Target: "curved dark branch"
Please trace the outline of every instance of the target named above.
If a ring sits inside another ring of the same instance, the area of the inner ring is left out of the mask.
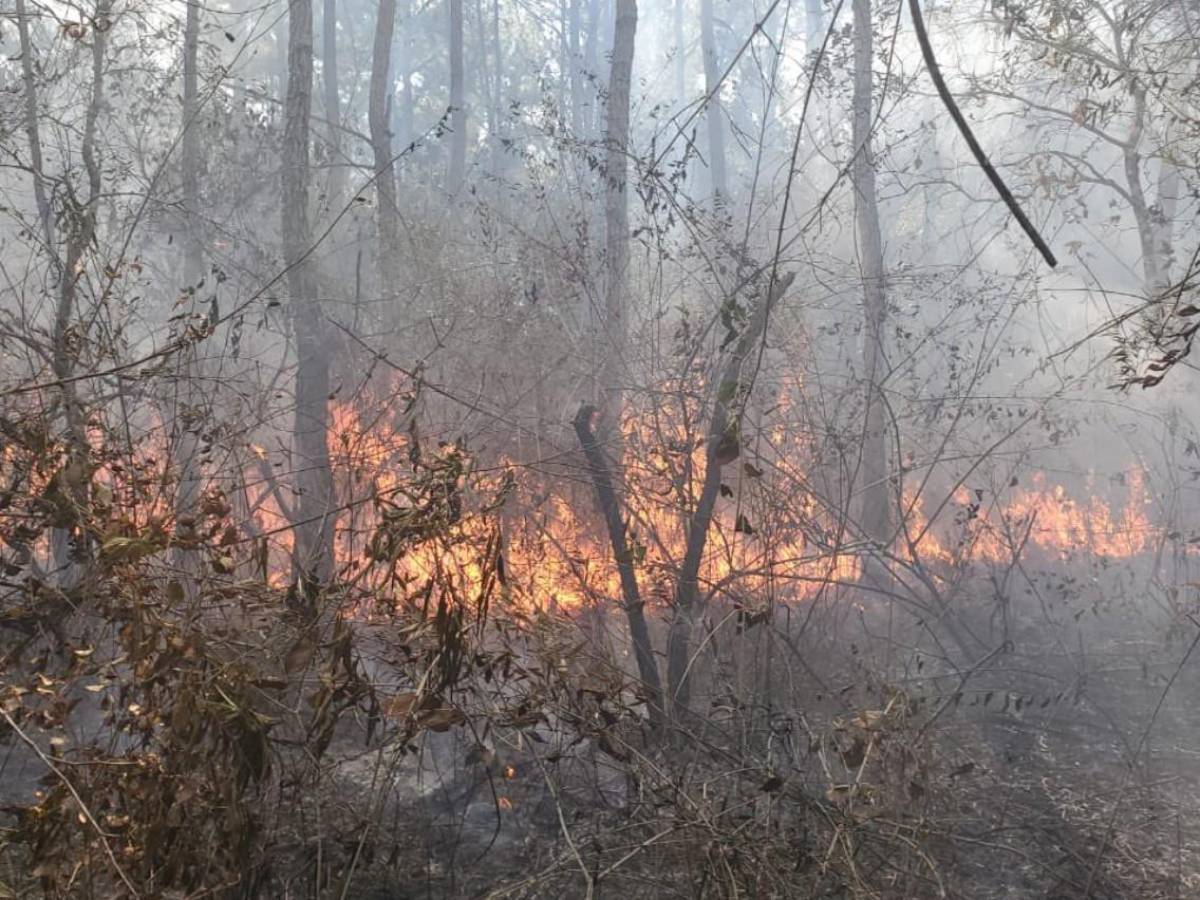
[[[921,11],[919,0],[909,0],[909,5],[917,37],[925,63],[941,99],[968,145],[977,162],[986,174],[994,187],[1020,225],[1050,267],[1057,267],[1055,256],[992,165],[958,107],[946,84],[932,49]]]

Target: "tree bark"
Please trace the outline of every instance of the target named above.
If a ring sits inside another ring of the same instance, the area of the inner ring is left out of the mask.
[[[884,346],[887,314],[882,243],[871,132],[873,111],[873,41],[871,0],[853,0],[854,62],[852,141],[854,156],[851,173],[856,203],[856,219],[864,295],[864,336],[863,351],[866,380],[866,407],[859,483],[863,485],[860,525],[865,536],[883,548],[890,539],[891,517],[889,507],[885,410],[880,384],[886,373]],[[880,574],[869,561],[864,574],[877,579]]]
[[[331,208],[339,208],[346,193],[347,173],[343,157],[339,72],[337,38],[337,0],[324,0],[322,23],[322,64],[325,116],[329,124],[329,140],[331,164],[327,185],[329,204]]]
[[[728,201],[725,148],[725,127],[724,112],[720,98],[719,83],[721,75],[715,37],[713,17],[713,0],[701,0],[701,39],[704,64],[706,94],[709,98],[705,117],[709,149],[709,166],[712,184],[712,197],[714,209],[720,210]]]
[[[324,338],[323,321],[311,262],[305,258],[312,244],[308,216],[310,180],[310,130],[313,72],[313,0],[291,0],[288,27],[288,71],[282,156],[282,239],[296,344],[297,362],[293,440],[293,466],[297,491],[294,558],[295,574],[306,587],[326,583],[332,575],[334,500],[327,439],[329,383],[329,360]]]
[[[73,527],[59,530],[52,541],[56,569],[61,587],[68,588],[78,583],[83,567],[91,557],[91,545],[83,520],[89,505],[92,470],[86,407],[72,379],[76,370],[76,353],[83,336],[76,334],[78,285],[85,269],[85,257],[96,236],[97,211],[102,189],[102,175],[96,153],[96,138],[100,112],[104,102],[105,80],[104,56],[108,41],[109,28],[92,30],[92,85],[86,113],[80,152],[87,179],[87,198],[81,202],[72,195],[64,215],[65,253],[59,261],[58,295],[53,326],[52,370],[58,382],[67,431],[68,462],[62,473],[62,493],[72,508]],[[112,0],[97,0],[92,21],[111,22]],[[19,17],[23,20],[24,4],[20,4]]]
[[[573,421],[577,437],[583,450],[605,522],[618,571],[624,608],[629,626],[635,658],[649,705],[652,725],[661,726],[666,721],[660,679],[634,567],[634,559],[628,543],[625,524],[604,453],[591,427],[591,422],[596,410],[594,406],[584,404]]]
[[[449,14],[449,33],[450,105],[451,109],[450,120],[450,157],[448,177],[448,189],[451,194],[457,194],[462,187],[465,178],[467,147],[467,112],[465,106],[464,38],[464,23],[463,0],[448,0]]]
[[[699,574],[720,489],[722,468],[740,456],[740,426],[745,397],[751,386],[744,377],[743,368],[764,334],[770,314],[794,280],[794,273],[787,273],[765,289],[746,326],[724,360],[713,401],[713,409],[706,435],[705,470],[699,498],[688,522],[685,550],[676,584],[674,613],[668,639],[668,694],[675,719],[685,718],[690,702],[690,669],[692,636],[702,608],[699,587]]]
[[[582,0],[570,0],[568,28],[569,73],[571,93],[571,121],[572,133],[579,140],[584,134],[584,95],[586,88],[584,81],[581,40],[582,24]]]
[[[377,206],[377,246],[376,250],[377,274],[381,296],[393,296],[399,275],[396,265],[399,223],[389,104],[392,83],[390,73],[391,51],[395,33],[396,0],[379,0],[379,9],[374,36],[368,105],[369,130],[373,155]]]
[[[809,57],[814,59],[822,44],[825,32],[824,11],[822,0],[806,0],[806,49]]]
[[[676,99],[678,103],[685,103],[687,98],[686,68],[685,21],[685,12],[686,0],[676,0],[673,12],[673,34],[675,55],[674,64]]]
[[[203,276],[203,239],[199,232],[201,148],[198,118],[199,100],[198,56],[201,9],[201,0],[187,0],[183,53],[182,132],[180,140],[182,195],[184,214],[182,249],[183,283],[194,290]],[[190,350],[181,360],[179,373],[184,382],[177,392],[177,403],[183,405],[175,410],[174,455],[179,474],[179,483],[174,503],[177,521],[194,514],[202,484],[196,461],[198,445],[195,411],[201,396],[195,383],[198,367],[194,352]],[[177,554],[177,562],[186,565],[189,558],[186,553]]]
[[[600,432],[606,444],[619,440],[619,420],[622,401],[620,368],[626,356],[628,336],[627,310],[629,245],[627,190],[631,80],[638,17],[637,0],[617,0],[610,79],[606,110],[605,202],[605,290],[602,357],[596,394],[601,414]]]

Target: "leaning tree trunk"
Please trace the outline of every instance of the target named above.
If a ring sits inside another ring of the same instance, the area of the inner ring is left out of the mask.
[[[310,261],[306,259],[311,242],[308,214],[310,169],[309,150],[313,74],[313,0],[291,0],[288,33],[288,71],[282,156],[282,236],[297,355],[293,441],[293,465],[296,483],[294,568],[297,577],[307,588],[328,582],[333,568],[333,492],[327,436],[330,380],[328,351],[324,339],[323,320]]]
[[[637,0],[617,0],[610,80],[607,100],[605,133],[606,153],[604,170],[605,182],[605,256],[603,326],[601,336],[601,356],[595,393],[601,413],[600,434],[611,449],[619,439],[619,420],[622,401],[622,367],[626,357],[628,337],[628,283],[629,235],[627,193],[631,80],[638,17]]]
[[[654,653],[636,574],[634,556],[628,539],[626,527],[605,454],[590,425],[597,409],[586,403],[579,411],[573,423],[584,454],[607,530],[618,571],[623,603],[643,691],[649,707],[651,723],[658,728],[665,724],[665,709],[658,666]]]
[[[862,436],[860,482],[863,486],[860,525],[865,536],[882,549],[890,540],[889,486],[887,476],[887,450],[884,403],[880,385],[886,374],[884,344],[887,315],[882,244],[871,133],[873,98],[873,42],[871,0],[854,0],[854,71],[852,144],[854,155],[851,171],[856,203],[856,217],[864,295],[864,365],[866,377],[866,410]],[[865,572],[869,580],[878,580],[881,573],[869,557]]]
[[[380,0],[373,47],[368,106],[369,129],[374,163],[375,185],[377,200],[377,242],[376,255],[378,280],[381,296],[392,295],[398,282],[399,273],[396,265],[399,230],[399,220],[388,100],[391,84],[390,72],[391,50],[394,37],[396,10],[396,0]]]
[[[713,0],[701,0],[701,37],[705,79],[705,86],[708,102],[706,113],[706,125],[709,149],[709,165],[711,176],[714,208],[720,210],[728,201],[728,191],[726,169],[724,112],[720,99],[720,81],[721,75],[716,44],[713,16]]]
[[[448,189],[451,194],[457,194],[461,188],[465,177],[467,144],[467,112],[465,106],[464,35],[464,21],[463,0],[448,0],[449,12],[449,32],[450,108],[450,159],[448,177]]]

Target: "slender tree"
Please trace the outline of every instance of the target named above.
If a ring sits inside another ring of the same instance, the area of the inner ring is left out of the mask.
[[[343,157],[337,28],[338,19],[337,0],[324,0],[322,23],[322,79],[324,91],[325,116],[328,122],[328,138],[330,150],[330,167],[327,185],[330,207],[338,207],[345,193],[347,181],[347,172]]]
[[[330,363],[321,308],[309,254],[311,243],[309,220],[310,162],[310,128],[313,76],[313,0],[292,0],[289,10],[288,37],[288,70],[282,155],[282,180],[281,229],[297,356],[293,442],[293,465],[298,498],[295,504],[295,565],[297,577],[308,586],[327,582],[333,570],[333,491],[327,435],[329,419]]]
[[[465,177],[467,148],[467,116],[465,93],[464,47],[464,17],[463,0],[448,0],[449,28],[450,111],[450,157],[447,189],[454,195],[461,189]]]
[[[720,97],[720,84],[721,72],[715,35],[713,0],[701,0],[701,38],[705,78],[705,86],[708,102],[706,113],[706,122],[713,201],[714,207],[719,208],[729,200],[726,167],[724,112]]]
[[[887,314],[882,243],[872,139],[873,99],[873,41],[871,0],[853,0],[854,78],[852,107],[852,151],[854,155],[851,168],[863,290],[864,328],[863,351],[866,386],[866,407],[861,454],[860,482],[863,486],[860,525],[867,538],[882,545],[889,540],[890,523],[884,402],[880,385],[887,372],[884,345]]]
[[[373,44],[368,106],[369,129],[374,163],[378,231],[377,270],[380,292],[385,295],[394,292],[399,272],[396,266],[399,223],[389,104],[391,92],[391,50],[394,38],[396,11],[396,0],[380,0]]]
[[[630,127],[630,103],[633,61],[638,19],[637,0],[618,0],[615,20],[611,69],[606,109],[605,144],[605,295],[603,315],[603,359],[600,367],[599,406],[602,411],[602,436],[611,443],[619,436],[618,424],[622,399],[619,368],[626,355],[628,336],[627,302],[628,288],[629,234],[627,188]]]
[[[198,55],[201,11],[201,0],[186,0],[183,56],[182,131],[180,142],[182,198],[185,217],[181,245],[183,282],[193,292],[203,276],[203,238],[199,232],[201,145],[198,119],[199,105]],[[199,399],[194,376],[199,372],[194,348],[180,355],[179,373],[182,384],[176,398],[185,408],[176,410],[173,448],[179,473],[179,486],[174,500],[178,520],[193,515],[202,482],[196,464],[198,444],[195,421],[195,408]],[[187,557],[180,555],[179,561],[183,563]]]
[[[824,37],[825,28],[823,0],[806,0],[805,8],[806,22],[806,48],[809,55],[814,56],[820,48]]]

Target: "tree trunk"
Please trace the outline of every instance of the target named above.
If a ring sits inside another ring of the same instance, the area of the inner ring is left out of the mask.
[[[588,77],[596,77],[599,71],[599,46],[602,27],[602,0],[588,0],[588,21],[587,32],[584,44],[584,66]],[[585,93],[585,110],[584,114],[585,132],[582,136],[585,140],[590,140],[595,136],[597,128],[597,110],[594,99],[596,91],[588,89]]]
[[[591,428],[595,407],[585,404],[579,411],[573,424],[586,458],[601,510],[604,517],[620,580],[623,602],[640,677],[647,696],[651,721],[657,727],[665,723],[665,713],[660,676],[654,655],[634,567],[634,559],[627,538],[626,528],[603,449]]]
[[[752,386],[744,379],[743,367],[764,334],[770,314],[794,280],[794,273],[788,273],[766,287],[744,330],[724,360],[713,401],[713,409],[706,435],[705,470],[699,498],[688,522],[685,550],[676,585],[674,613],[668,639],[668,694],[675,719],[685,718],[690,702],[690,670],[692,636],[702,609],[699,587],[699,574],[720,489],[722,468],[737,459],[740,454],[742,412],[746,396]]]
[[[1148,202],[1143,184],[1141,146],[1146,120],[1146,92],[1144,86],[1135,83],[1132,89],[1134,100],[1133,121],[1129,135],[1123,147],[1123,160],[1131,207],[1135,218],[1141,248],[1145,290],[1152,295],[1159,293],[1166,287],[1157,239],[1159,231]]]
[[[584,82],[581,39],[582,23],[582,0],[570,0],[568,29],[569,73],[571,92],[571,124],[573,136],[578,140],[584,135],[584,93],[586,89]]]
[[[726,172],[724,111],[720,100],[719,82],[721,75],[716,44],[713,17],[713,0],[701,0],[701,38],[704,66],[706,94],[709,98],[706,113],[706,125],[709,149],[709,165],[711,176],[714,209],[720,209],[727,203],[729,198]]]
[[[295,574],[306,587],[327,583],[333,571],[333,492],[327,441],[329,382],[329,360],[324,338],[323,320],[310,261],[304,258],[312,244],[308,218],[310,169],[309,150],[313,71],[313,0],[290,0],[288,29],[288,71],[282,156],[282,239],[297,351],[296,404],[293,437],[293,466],[298,497],[295,506]]]
[[[1172,279],[1171,269],[1174,263],[1174,222],[1177,214],[1181,185],[1180,168],[1172,161],[1165,157],[1160,160],[1160,167],[1157,186],[1157,200],[1155,214],[1155,249],[1160,261],[1160,276],[1164,283],[1170,284]]]
[[[501,34],[500,15],[500,0],[493,0],[491,22],[493,54],[494,106],[495,133],[492,139],[492,151],[493,157],[492,168],[493,174],[499,176],[504,173],[506,160],[504,142],[504,137],[506,130],[504,96],[504,51]]]
[[[400,9],[402,16],[402,35],[401,72],[403,84],[403,100],[399,117],[399,147],[406,148],[414,141],[415,99],[412,82],[413,74],[413,65],[412,60],[414,43],[412,38],[413,0],[404,0]]]
[[[369,130],[373,155],[377,204],[377,272],[380,296],[389,296],[393,294],[398,283],[399,272],[396,265],[399,223],[390,120],[389,99],[391,92],[390,61],[395,28],[396,0],[379,0],[379,9],[374,38],[368,104]]]
[[[601,412],[601,435],[610,444],[619,438],[619,421],[622,399],[620,387],[622,380],[621,368],[626,356],[628,333],[627,313],[629,238],[627,191],[631,79],[638,17],[637,0],[618,0],[615,20],[611,70],[606,110],[605,209],[605,297],[602,335],[602,357],[596,394]]]
[[[685,23],[685,12],[686,0],[676,0],[674,5],[673,28],[674,49],[675,53],[674,66],[676,99],[677,103],[684,104],[687,100],[686,66]]]
[[[337,39],[337,0],[324,0],[322,24],[322,55],[325,116],[329,124],[328,133],[331,166],[327,184],[329,207],[339,209],[346,193],[347,175],[342,144]]]
[[[886,373],[884,346],[886,323],[886,301],[882,244],[871,134],[873,98],[873,42],[871,0],[853,0],[854,32],[854,69],[852,146],[855,154],[851,170],[856,203],[856,217],[864,295],[864,334],[863,353],[866,378],[866,407],[859,483],[863,485],[860,525],[865,536],[883,548],[890,539],[890,523],[885,410],[880,384]],[[877,567],[868,562],[864,573],[878,581]]]
[[[463,0],[448,0],[449,16],[450,119],[450,158],[447,188],[452,195],[460,191],[465,177],[467,148],[467,112],[465,106],[464,39],[464,23]]]
[[[82,567],[91,558],[91,546],[83,521],[88,509],[92,468],[87,429],[87,411],[73,380],[76,368],[76,346],[80,339],[75,336],[79,282],[85,268],[85,257],[96,235],[97,212],[102,186],[102,177],[96,153],[96,137],[100,112],[104,102],[105,78],[104,57],[109,31],[97,29],[92,32],[92,81],[80,151],[88,185],[86,201],[73,201],[63,217],[67,219],[65,254],[58,265],[59,289],[52,334],[53,340],[52,369],[58,382],[67,430],[68,462],[62,473],[62,497],[71,507],[72,528],[58,531],[52,540],[55,567],[62,587],[68,588],[78,583]],[[112,0],[97,0],[93,21],[111,21]],[[24,20],[22,3],[18,15]]]
[[[182,251],[183,283],[193,290],[203,277],[203,241],[199,230],[201,145],[198,119],[199,103],[198,55],[201,7],[201,0],[188,0],[184,30],[181,157],[182,198],[184,213]],[[202,397],[194,381],[199,373],[195,352],[190,349],[180,363],[179,374],[183,381],[176,395],[179,406],[175,412],[173,449],[180,478],[174,504],[177,521],[194,515],[202,484],[196,461],[198,445],[195,408]],[[185,552],[177,555],[177,563],[186,566],[189,556]]]
[[[810,58],[815,58],[823,42],[825,31],[824,12],[822,0],[806,0],[806,49]]]

